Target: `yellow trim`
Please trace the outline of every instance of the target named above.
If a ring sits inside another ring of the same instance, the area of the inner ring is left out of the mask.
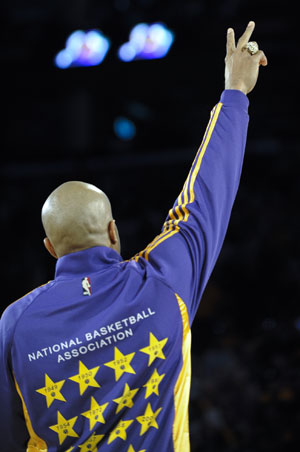
[[[191,197],[190,202],[191,204],[194,200],[195,196],[194,191],[194,186],[195,180],[200,168],[204,154],[211,137],[213,131],[217,120],[221,109],[223,104],[219,103],[216,108],[216,113],[213,118],[211,122],[211,125],[209,129],[201,151],[199,155],[199,158],[196,165],[192,175],[191,178],[191,185],[190,189]]]
[[[156,243],[162,239],[169,234],[170,231],[171,233],[171,224],[169,228],[166,227],[166,222],[165,225],[163,232],[155,237],[148,245],[145,249],[138,253],[134,258],[137,261],[139,257],[142,257],[147,251],[149,249],[152,247],[155,247]]]
[[[218,109],[216,119],[217,121],[219,114],[220,110],[223,104],[222,103],[218,103],[212,110],[210,116],[210,121],[209,121],[207,126],[201,143],[199,147],[193,162],[188,176],[186,180],[182,191],[184,195],[184,203],[187,204],[188,202],[188,187],[190,178],[192,171],[192,169],[199,156],[200,152],[203,148],[205,142],[206,142],[207,133],[210,129],[212,131],[213,129],[211,129],[212,124],[212,120],[216,111],[217,107]],[[214,128],[216,120],[213,125],[213,128]],[[206,150],[207,145],[206,143],[205,150]]]
[[[16,388],[19,395],[21,399],[23,408],[24,416],[26,424],[30,437],[30,438],[27,445],[26,452],[47,452],[48,448],[46,442],[39,437],[38,436],[34,431],[31,422],[26,405],[15,377],[14,377]]]
[[[165,235],[156,242],[153,246],[149,248],[147,247],[145,254],[145,259],[148,260],[149,253],[161,243],[165,241],[165,240],[169,238],[173,235],[177,233],[179,230],[178,226],[177,229],[171,231],[166,235]]]
[[[186,180],[183,189],[178,198],[178,204],[175,208],[176,214],[180,206],[185,214],[183,219],[182,214],[178,215],[178,218],[175,222],[176,226],[180,221],[186,222],[189,216],[189,212],[186,204],[191,204],[194,200],[195,197],[194,192],[194,186],[195,180],[200,169],[203,157],[205,153],[216,123],[223,104],[221,102],[216,105],[211,113],[211,119],[207,127],[205,132],[204,137],[193,162],[192,167]],[[188,189],[190,179],[191,181],[190,188]],[[182,195],[184,201],[182,204]],[[192,169],[196,162],[196,164],[193,170]]]
[[[170,219],[164,223],[163,232],[159,235],[142,251],[131,259],[137,260],[144,255],[145,259],[148,260],[150,252],[163,242],[181,230],[178,225],[181,221],[186,222],[189,216],[189,211],[187,205],[192,203],[195,199],[194,186],[197,175],[200,169],[203,157],[205,153],[223,104],[220,101],[214,108],[211,113],[211,116],[205,132],[204,137],[193,162],[191,169],[185,182],[182,190],[177,199],[177,204],[174,209],[169,209],[169,215]]]
[[[191,331],[189,325],[189,318],[187,308],[182,299],[175,293],[181,314],[183,327],[182,354],[183,364],[174,389],[174,403],[175,413],[173,425],[173,440],[174,452],[190,452],[189,426],[189,420],[188,416],[191,378]]]

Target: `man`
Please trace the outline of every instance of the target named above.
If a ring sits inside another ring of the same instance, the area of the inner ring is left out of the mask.
[[[224,239],[240,178],[248,124],[248,94],[255,86],[260,65],[267,65],[265,54],[249,41],[255,25],[251,21],[236,45],[233,29],[228,29],[225,65],[225,89],[218,104],[214,108],[202,142],[183,188],[168,216],[161,232],[145,249],[129,261],[123,261],[120,255],[120,240],[107,196],[94,186],[78,181],[66,182],[50,194],[42,209],[42,221],[47,236],[44,241],[47,250],[57,259],[55,279],[9,306],[2,316],[0,333],[1,399],[1,426],[0,447],[2,452],[40,451],[169,452],[189,452],[188,406],[191,375],[190,358],[191,335],[190,328],[206,284],[214,266]]]

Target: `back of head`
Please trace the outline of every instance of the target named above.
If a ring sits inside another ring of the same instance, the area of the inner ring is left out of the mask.
[[[44,204],[42,210],[42,221],[45,232],[55,251],[58,257],[95,246],[111,246],[108,229],[110,224],[113,220],[111,206],[108,198],[105,193],[93,185],[78,181],[70,181],[61,185],[52,192]]]

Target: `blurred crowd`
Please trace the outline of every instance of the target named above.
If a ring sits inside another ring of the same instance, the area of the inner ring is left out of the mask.
[[[193,373],[190,410],[190,421],[192,444],[192,452],[204,451],[209,452],[286,452],[299,450],[300,436],[299,430],[300,420],[299,400],[300,396],[300,342],[299,321],[291,322],[278,319],[266,318],[246,337],[221,320],[208,322],[207,340],[210,344],[203,347],[196,341],[203,335],[194,331]],[[204,326],[198,321],[197,330]]]

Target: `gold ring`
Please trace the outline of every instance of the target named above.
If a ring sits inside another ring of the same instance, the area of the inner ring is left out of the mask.
[[[248,43],[245,48],[246,48],[248,52],[252,55],[256,54],[258,52],[259,48],[257,42],[253,41],[252,41]]]

